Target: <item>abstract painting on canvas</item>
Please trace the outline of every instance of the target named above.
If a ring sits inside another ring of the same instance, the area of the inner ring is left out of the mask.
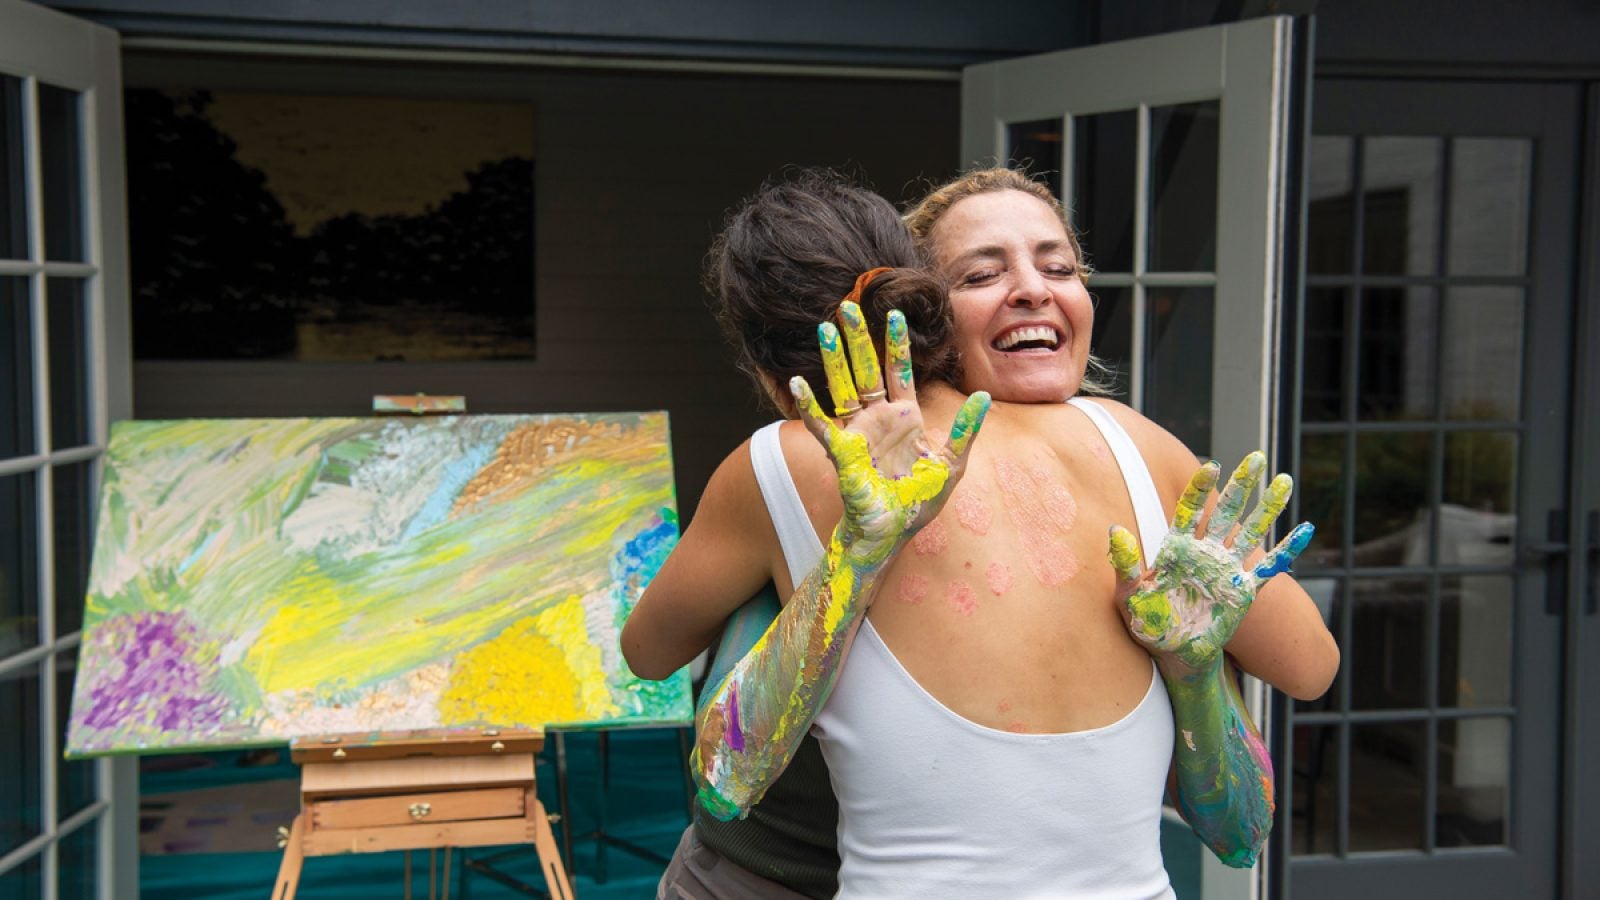
[[[692,715],[687,672],[657,684],[632,678],[617,646],[621,624],[678,537],[667,419],[663,412],[526,416],[136,421],[115,424],[107,452],[77,682],[68,731],[69,755],[266,745],[306,735],[481,726],[525,727],[687,723]]]

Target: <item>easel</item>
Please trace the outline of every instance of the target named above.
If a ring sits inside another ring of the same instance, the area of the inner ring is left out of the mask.
[[[572,900],[573,893],[551,830],[549,817],[535,791],[535,756],[545,743],[542,730],[430,731],[352,739],[341,736],[302,738],[291,743],[292,759],[302,765],[301,810],[283,839],[284,854],[271,900],[294,900],[304,857],[406,850],[406,898],[410,898],[410,849],[430,849],[430,897],[433,892],[432,852],[444,847],[444,899],[448,900],[451,848],[533,843],[552,900]]]

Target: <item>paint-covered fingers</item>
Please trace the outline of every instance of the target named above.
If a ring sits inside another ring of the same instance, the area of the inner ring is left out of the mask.
[[[803,422],[812,435],[826,448],[832,447],[832,432],[836,432],[838,428],[821,408],[808,382],[801,376],[794,376],[788,384]]]
[[[832,323],[824,323],[818,326],[818,339],[829,392],[833,399],[835,416],[849,417],[861,406],[839,331]]]
[[[981,427],[991,405],[991,397],[986,391],[978,391],[969,396],[958,411],[952,424],[947,449],[952,465],[964,465],[971,444]]]
[[[1259,583],[1267,580],[1276,575],[1289,571],[1294,561],[1309,544],[1314,535],[1314,526],[1307,521],[1298,525],[1251,570]]]
[[[1220,464],[1213,460],[1206,463],[1196,472],[1178,501],[1172,524],[1172,531],[1181,534],[1193,534],[1199,517],[1218,479],[1220,472]]]
[[[1224,488],[1207,524],[1206,538],[1221,540],[1226,538],[1237,523],[1245,505],[1259,482],[1265,467],[1265,455],[1259,451],[1254,451],[1246,456],[1236,468]]]
[[[850,357],[850,365],[854,378],[854,385],[863,401],[883,397],[884,387],[876,350],[859,305],[853,301],[846,301],[841,304],[839,315]]]
[[[886,329],[886,389],[890,401],[914,401],[916,397],[908,327],[904,315],[898,310],[892,310],[887,314]]]
[[[1143,574],[1142,556],[1139,542],[1132,532],[1119,525],[1112,525],[1109,530],[1109,540],[1108,559],[1117,575],[1119,585],[1130,588],[1139,581]]]
[[[1232,548],[1234,556],[1241,561],[1258,547],[1266,534],[1287,505],[1293,489],[1293,478],[1285,473],[1281,473],[1272,480],[1264,490],[1260,501],[1244,522],[1235,538]]]

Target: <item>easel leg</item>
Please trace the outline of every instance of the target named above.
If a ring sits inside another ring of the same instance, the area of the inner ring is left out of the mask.
[[[527,802],[534,833],[535,846],[550,897],[554,900],[573,900],[574,894],[549,822],[547,811],[530,789]]]
[[[568,793],[568,778],[564,732],[556,731],[554,735],[556,758],[559,823],[562,831],[561,852],[567,872],[573,872],[573,842],[572,838],[570,808]]]
[[[302,841],[306,813],[303,811],[294,818],[284,849],[284,856],[274,885],[273,900],[294,900],[304,859]]]

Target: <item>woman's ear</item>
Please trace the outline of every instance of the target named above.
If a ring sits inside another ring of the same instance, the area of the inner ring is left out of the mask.
[[[786,383],[781,381],[773,374],[764,371],[759,373],[760,382],[768,397],[786,419],[798,419],[798,409]]]

